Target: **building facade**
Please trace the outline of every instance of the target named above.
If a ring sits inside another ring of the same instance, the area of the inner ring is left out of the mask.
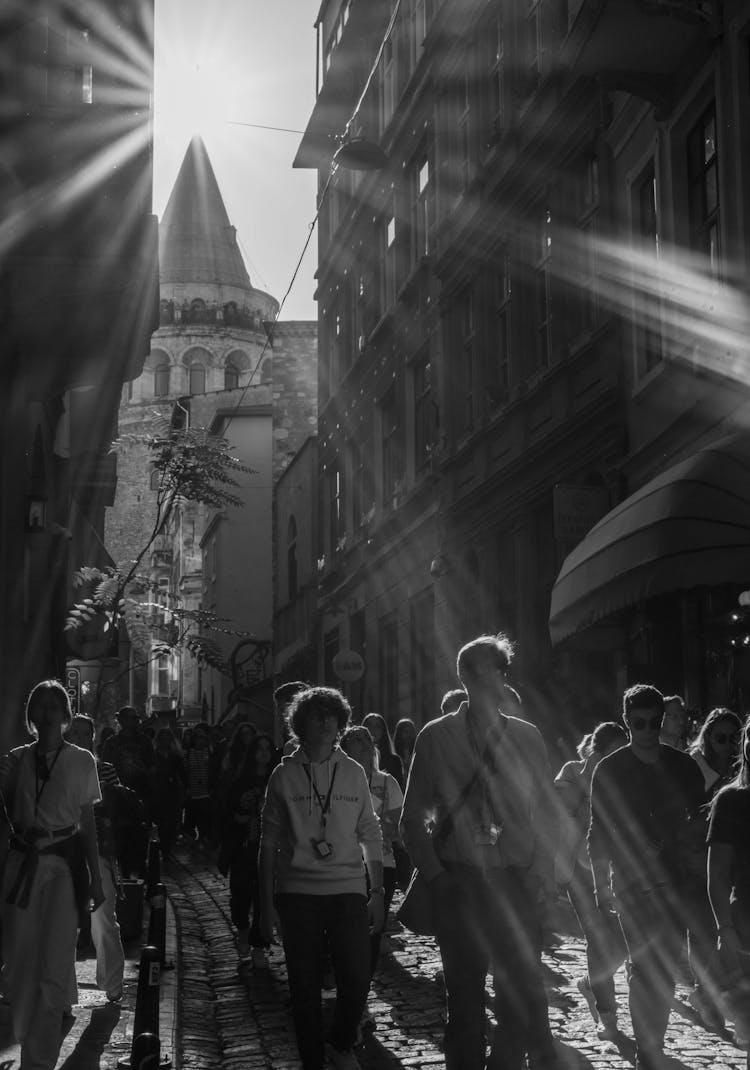
[[[151,104],[153,89],[153,1],[145,0],[119,6],[93,2],[75,13],[70,4],[50,0],[36,4],[5,4],[0,15],[0,91],[4,121],[0,138],[0,195],[3,205],[0,245],[0,605],[3,620],[0,665],[4,713],[0,723],[0,752],[23,737],[23,702],[32,684],[47,676],[67,679],[75,703],[80,695],[79,661],[104,653],[101,621],[76,633],[65,633],[66,611],[77,598],[70,581],[79,565],[108,563],[103,546],[104,511],[115,495],[116,464],[108,449],[114,435],[122,383],[139,375],[158,316],[157,222],[151,213],[152,181]]]
[[[703,705],[697,675],[689,605],[707,578],[667,592],[674,635],[668,642],[634,645],[640,619],[658,636],[662,619],[647,587],[629,590],[624,602],[563,634],[549,627],[551,595],[563,564],[592,526],[669,463],[742,423],[748,388],[740,330],[734,332],[730,357],[722,355],[716,324],[719,308],[743,323],[747,221],[742,130],[747,99],[747,5],[683,4],[538,3],[329,0],[318,18],[318,95],[294,164],[319,169],[319,521],[318,673],[332,680],[334,653],[351,648],[364,656],[365,676],[356,684],[361,710],[378,709],[391,721],[410,715],[420,724],[435,714],[442,690],[453,685],[457,647],[478,632],[504,630],[519,644],[514,673],[530,715],[554,738],[616,712],[618,691],[635,673]],[[378,171],[350,170],[331,161],[336,148],[356,137],[377,142],[386,157]],[[747,584],[736,568],[725,584]]]

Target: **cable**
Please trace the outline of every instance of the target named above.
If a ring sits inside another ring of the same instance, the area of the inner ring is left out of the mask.
[[[401,5],[401,0],[396,0],[389,22],[368,75],[363,89],[339,139],[342,143],[348,136],[349,131],[366,97],[378,68],[386,45],[392,33]],[[276,312],[273,323],[278,323],[281,312],[295,282],[308,248],[330,185],[338,169],[336,162],[332,160],[330,170],[325,184],[319,196],[315,215],[309,226],[309,231],[289,284]],[[247,392],[253,381],[273,335],[272,330],[264,343],[255,366],[252,371],[233,410],[228,416],[224,429],[226,430],[241,406]],[[226,122],[238,125],[283,131],[287,128],[266,127],[259,124],[243,123],[226,120]],[[289,131],[288,132],[304,134],[304,131]]]

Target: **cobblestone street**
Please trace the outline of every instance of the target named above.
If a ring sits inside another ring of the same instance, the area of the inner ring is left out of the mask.
[[[165,875],[176,915],[180,947],[177,1064],[184,1067],[229,1070],[263,1067],[287,1070],[298,1067],[282,951],[277,945],[271,950],[268,969],[238,969],[229,912],[227,884],[206,857],[180,854]],[[367,1034],[357,1055],[363,1067],[373,1070],[393,1070],[398,1067],[442,1067],[440,1044],[443,1022],[442,986],[435,980],[440,961],[432,939],[415,937],[391,921],[380,968],[373,983],[368,1009],[377,1023],[375,1031]],[[544,958],[552,1026],[562,1070],[615,1070],[632,1066],[634,1050],[627,1011],[627,992],[624,969],[617,976],[617,987],[624,1035],[618,1045],[598,1040],[587,1008],[575,985],[585,972],[582,940],[564,931]],[[731,1035],[707,1032],[687,1002],[687,987],[679,986],[665,1046],[674,1069],[746,1070],[746,1053],[732,1044]]]

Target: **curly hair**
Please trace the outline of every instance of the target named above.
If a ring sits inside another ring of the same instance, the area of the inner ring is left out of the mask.
[[[352,714],[351,708],[345,697],[338,689],[322,686],[314,686],[298,693],[290,705],[287,716],[287,722],[291,734],[298,742],[302,741],[307,721],[311,714],[318,712],[331,712],[337,716],[339,736],[346,729],[350,722]]]

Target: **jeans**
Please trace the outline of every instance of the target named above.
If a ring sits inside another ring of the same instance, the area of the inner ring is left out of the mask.
[[[595,900],[591,870],[580,864],[576,864],[572,879],[567,889],[568,897],[576,915],[586,942],[587,970],[590,984],[599,1014],[616,1012],[614,976],[627,957],[627,950],[620,925],[615,915],[600,913]]]
[[[509,867],[488,880],[474,867],[443,863],[446,869],[457,879],[448,902],[436,902],[437,934],[445,978],[448,1019],[445,1034],[445,1070],[482,1070],[485,1066],[485,985],[488,969],[493,969],[495,1014],[498,1021],[487,1066],[489,1070],[520,1070],[527,1052],[531,1068],[554,1065],[554,1056],[541,963],[541,931],[533,889],[524,870]]]
[[[229,874],[230,898],[230,914],[232,922],[238,930],[251,930],[249,935],[251,946],[258,947],[264,946],[260,938],[260,902],[258,876],[258,842],[253,842],[236,848],[231,858]],[[253,911],[252,926],[250,926],[250,907]]]
[[[685,929],[683,907],[677,894],[668,884],[645,892],[633,889],[617,889],[618,909],[622,928],[632,964],[629,994],[631,1021],[638,1051],[648,1055],[662,1051],[667,1026]]]
[[[321,997],[324,950],[327,943],[331,953],[337,990],[334,1018],[329,1038],[334,1048],[344,1050],[351,1048],[355,1042],[358,1025],[366,1004],[370,980],[371,948],[366,899],[359,894],[322,895],[279,893],[276,900],[286,960],[297,1043],[304,1070],[322,1070],[325,1064]]]

